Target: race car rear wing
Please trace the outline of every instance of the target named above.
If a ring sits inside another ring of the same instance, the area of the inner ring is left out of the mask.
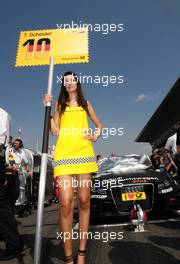
[[[180,102],[180,77],[179,77],[167,95],[157,109],[143,129],[140,133],[135,140],[137,142],[147,142],[151,144],[152,146],[157,147],[163,146],[166,141],[169,137],[175,133],[180,130],[180,106],[179,108]]]

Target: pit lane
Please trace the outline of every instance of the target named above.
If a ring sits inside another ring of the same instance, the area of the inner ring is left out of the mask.
[[[141,233],[134,233],[128,218],[119,218],[115,217],[107,218],[103,218],[91,221],[90,230],[92,234],[99,233],[100,235],[100,239],[88,239],[88,247],[87,264],[97,264],[101,263],[106,264],[124,263],[139,264],[143,263],[152,264],[160,263],[171,264],[176,264],[180,262],[180,216],[171,212],[166,212],[163,216],[150,219],[145,227],[145,232]],[[57,203],[45,208],[44,215],[42,246],[42,263],[54,264],[58,263],[63,264],[63,246],[62,241],[57,240],[57,232],[59,232],[58,219],[59,221],[59,211]],[[34,238],[36,222],[36,210],[33,214],[25,218],[18,218],[18,227],[25,240],[29,247],[19,259],[14,259],[10,261],[2,262],[6,264],[33,263]],[[123,238],[110,239],[102,235],[103,234],[117,233],[122,231]],[[74,231],[78,231],[77,216],[77,210],[75,208]],[[77,239],[73,241],[74,251],[76,251],[78,246]],[[0,242],[0,247],[3,248],[3,242]]]

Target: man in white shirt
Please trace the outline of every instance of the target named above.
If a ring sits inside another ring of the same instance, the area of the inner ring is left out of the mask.
[[[24,150],[23,149],[23,143],[21,139],[16,139],[13,144],[13,147],[10,149],[9,154],[9,166],[7,167],[9,171],[7,175],[8,187],[7,191],[8,195],[8,199],[9,203],[12,207],[13,208],[15,208],[15,204],[20,194],[20,198],[22,195],[25,202],[26,198],[25,195],[23,191],[25,189],[26,181],[26,175],[32,176],[31,173],[26,155]]]
[[[172,151],[174,155],[175,154],[177,153],[177,133],[175,133],[175,134],[168,138],[166,143],[165,148],[166,149],[169,151]]]
[[[7,260],[11,259],[15,257],[21,252],[23,245],[22,239],[18,233],[17,227],[17,223],[15,219],[11,208],[7,200],[7,197],[5,185],[6,181],[5,180],[5,146],[8,142],[9,140],[10,124],[10,117],[8,113],[6,112],[1,108],[0,109],[0,234],[6,245],[6,251],[1,251],[0,254],[0,261],[3,260]]]
[[[11,124],[11,118],[9,114],[1,108],[0,109],[0,182],[3,183],[5,179],[5,162],[6,158],[5,153],[5,145],[8,143],[9,139],[9,135]]]
[[[9,138],[9,134],[11,126],[11,118],[9,114],[4,110],[1,107],[0,109],[0,144],[8,144]]]
[[[28,160],[25,153],[23,149],[23,143],[21,139],[16,139],[13,144],[13,149],[12,147],[11,151],[14,157],[15,163],[19,169],[20,166],[25,167],[25,168],[28,174],[29,172],[30,174],[29,163],[28,165]]]

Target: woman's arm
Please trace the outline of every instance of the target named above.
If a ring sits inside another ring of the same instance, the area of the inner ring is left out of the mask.
[[[90,103],[91,102],[87,101],[87,105],[89,113],[89,115],[91,119],[95,126],[96,130],[93,136],[87,136],[87,138],[94,141],[94,142],[97,141],[97,140],[100,136],[102,132],[103,126],[100,120],[97,116],[93,107]]]
[[[56,102],[54,110],[54,114],[51,116],[50,123],[50,130],[52,134],[52,135],[57,136],[59,134],[60,128],[60,113],[58,103]]]
[[[59,134],[60,124],[60,115],[58,103],[56,102],[54,109],[54,112],[52,116],[51,114],[50,123],[50,131],[53,136],[57,136]],[[54,96],[50,95],[45,94],[43,98],[43,102],[44,106],[48,103],[46,102],[51,102],[53,101],[53,97]]]

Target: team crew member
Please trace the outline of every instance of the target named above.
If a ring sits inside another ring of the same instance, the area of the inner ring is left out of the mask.
[[[22,241],[17,229],[17,224],[15,219],[11,208],[7,200],[6,194],[5,183],[6,185],[5,168],[5,159],[6,161],[5,152],[5,145],[9,142],[10,120],[11,120],[9,114],[6,112],[1,108],[0,109],[0,234],[4,241],[5,241],[6,247],[6,251],[1,251],[0,254],[0,261],[3,260],[8,260],[18,255],[22,248]]]

